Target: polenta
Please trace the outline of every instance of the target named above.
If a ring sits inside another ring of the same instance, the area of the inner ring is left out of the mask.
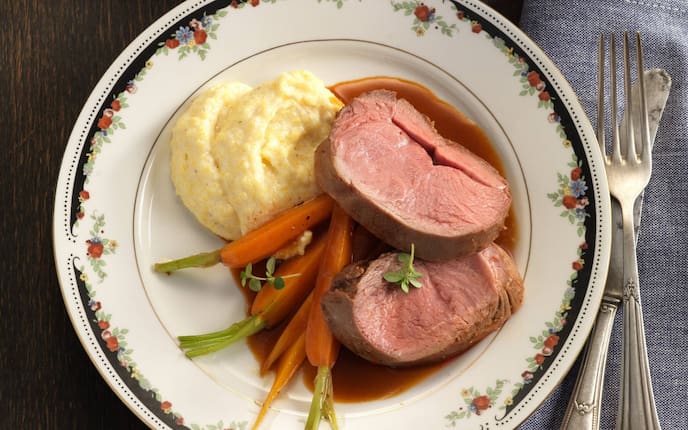
[[[314,150],[328,136],[332,122],[342,104],[325,86],[323,82],[308,71],[299,70],[285,73],[252,89],[245,84],[233,82],[214,86],[196,98],[175,124],[170,144],[171,152],[171,175],[177,194],[201,224],[225,239],[233,240],[265,223],[276,214],[320,193],[314,178]]]

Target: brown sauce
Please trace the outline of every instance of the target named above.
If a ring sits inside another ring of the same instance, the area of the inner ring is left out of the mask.
[[[276,343],[288,322],[287,320],[278,326],[267,330],[263,330],[255,335],[248,337],[247,342],[254,356],[261,365],[268,357],[273,347]],[[305,360],[304,364],[307,364],[307,360]]]
[[[435,96],[431,91],[416,83],[400,79],[387,77],[373,77],[359,80],[339,83],[330,87],[331,91],[345,103],[365,92],[377,89],[387,89],[395,91],[400,97],[408,100],[418,110],[433,120],[436,128],[441,135],[463,145],[487,161],[503,174],[503,168],[495,150],[480,127],[455,108]],[[419,383],[443,367],[450,360],[431,365],[402,368],[394,368],[372,364],[342,347],[333,370],[334,397],[337,402],[360,402],[387,398],[401,393]],[[284,325],[269,330],[265,330],[249,338],[248,344],[258,362],[263,362],[281,333]],[[512,209],[507,220],[505,229],[496,242],[513,253],[517,235],[517,225]],[[309,364],[306,359],[302,367],[304,384],[312,391],[317,369]],[[360,255],[375,251],[379,248],[363,230],[360,234]],[[249,307],[255,295],[246,288],[241,288]],[[232,270],[233,275],[238,285],[240,270]],[[254,265],[254,273],[259,273],[258,266]]]
[[[416,385],[443,367],[447,362],[442,362],[434,364],[403,368],[395,368],[374,364],[359,357],[347,349],[342,347],[332,371],[333,383],[333,395],[336,402],[349,403],[385,399],[399,394]],[[303,368],[303,383],[309,390],[313,391],[317,368],[306,362]]]

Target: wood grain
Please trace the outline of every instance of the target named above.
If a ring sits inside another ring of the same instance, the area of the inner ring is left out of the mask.
[[[52,248],[52,214],[56,182],[63,153],[73,125],[91,90],[118,54],[142,31],[180,1],[176,0],[43,0],[0,0],[0,23],[3,29],[3,39],[0,44],[0,200],[3,209],[0,260],[0,428],[81,429],[140,429],[146,427],[117,397],[100,376],[80,344],[67,315],[55,271]],[[520,13],[520,1],[496,0],[488,2],[516,22]]]

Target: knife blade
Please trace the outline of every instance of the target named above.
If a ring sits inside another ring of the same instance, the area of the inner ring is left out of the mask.
[[[561,430],[590,430],[599,429],[601,400],[609,341],[617,307],[612,300],[603,300],[595,324],[588,340],[578,377],[561,426]],[[652,69],[644,71],[651,148],[655,139],[659,123],[667,101],[671,85],[671,78],[664,69]],[[611,204],[612,228],[612,237],[610,263],[605,290],[622,285],[623,275],[623,260],[622,256],[623,238],[623,230],[620,206],[613,198]],[[639,133],[641,125],[639,102],[639,86],[637,82],[632,87],[632,101],[634,105],[631,111],[638,114],[633,116],[634,133]],[[634,207],[634,228],[637,241],[644,193],[636,201]],[[623,115],[620,131],[622,139],[627,133],[628,117]]]

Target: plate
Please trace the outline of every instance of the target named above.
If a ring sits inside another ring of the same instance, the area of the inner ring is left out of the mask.
[[[245,301],[224,268],[192,269],[171,277],[156,275],[151,268],[153,262],[219,247],[222,242],[199,226],[178,200],[169,179],[167,142],[171,123],[197,94],[215,82],[235,80],[255,85],[284,71],[303,68],[313,72],[328,84],[375,75],[395,76],[420,83],[476,121],[490,137],[512,187],[518,235],[514,256],[527,284],[523,307],[501,329],[408,390],[385,399],[336,405],[343,429],[414,428],[514,428],[534,411],[565,375],[578,354],[593,323],[601,297],[609,257],[610,209],[603,167],[592,129],[572,90],[550,60],[524,34],[491,9],[476,1],[253,0],[245,1],[197,1],[182,3],[143,32],[115,61],[94,89],[78,118],[66,148],[57,187],[54,214],[55,259],[66,307],[82,344],[109,386],[151,428],[244,429],[251,425],[271,383],[271,376],[260,378],[257,363],[245,344],[236,344],[216,354],[193,360],[186,358],[177,345],[175,336],[221,329],[246,315]],[[261,428],[302,429],[311,396],[300,378],[295,378],[276,402]]]

